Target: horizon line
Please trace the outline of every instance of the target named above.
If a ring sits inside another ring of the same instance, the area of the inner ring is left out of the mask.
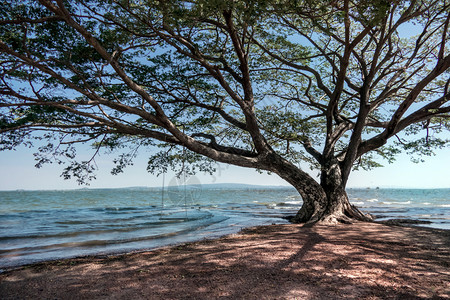
[[[73,191],[90,190],[113,189],[162,189],[162,186],[137,186],[115,187],[93,187],[86,186],[78,188],[64,188],[60,189],[56,188],[30,189],[25,188],[7,189],[1,189],[0,192],[28,191]],[[266,188],[289,188],[296,189],[290,185],[263,185],[240,183],[235,183],[231,182],[229,183],[218,183],[196,184],[176,185],[164,186],[164,188],[170,188],[182,186],[221,186],[232,185],[245,187]],[[435,189],[450,189],[450,187],[416,187],[394,186],[350,186],[345,189],[409,189],[413,190],[422,189],[426,189],[430,190]]]

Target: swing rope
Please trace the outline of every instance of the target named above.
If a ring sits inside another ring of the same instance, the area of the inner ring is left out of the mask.
[[[165,187],[165,178],[166,172],[164,172],[163,175],[162,189],[161,200],[161,204],[163,210],[164,208],[164,203]]]
[[[183,145],[182,152],[182,168],[183,178],[184,198],[184,203],[185,217],[187,220],[187,196],[186,177],[186,170],[185,166],[186,156],[186,149],[185,145]],[[164,209],[165,187],[165,181],[166,171],[164,171],[163,174],[162,188],[161,195],[161,204],[162,210]],[[183,125],[183,135],[184,133],[184,127]]]
[[[184,197],[185,219],[186,218],[187,220],[187,200],[186,181],[186,171],[185,167],[186,155],[186,148],[184,144],[183,145],[182,155],[183,157],[182,163],[183,179]],[[185,130],[185,129],[183,125],[183,135]]]

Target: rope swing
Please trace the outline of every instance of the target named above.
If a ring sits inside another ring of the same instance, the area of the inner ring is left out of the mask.
[[[182,154],[183,158],[182,163],[183,181],[184,195],[184,200],[185,216],[187,220],[187,199],[186,182],[186,171],[185,167],[186,153],[186,149],[184,145],[183,144],[183,149]]]
[[[187,197],[186,176],[186,168],[185,164],[186,158],[186,147],[183,143],[182,154],[182,168],[181,170],[183,178],[183,184],[182,182],[183,188],[184,205],[185,215],[185,219],[187,219]],[[163,177],[161,195],[161,214],[165,207],[165,178],[167,170],[166,169],[163,173]],[[184,133],[184,125],[183,127],[183,135]]]
[[[162,190],[161,197],[161,206],[163,210],[164,208],[164,202],[165,186],[165,179],[166,171],[164,171],[163,174]]]

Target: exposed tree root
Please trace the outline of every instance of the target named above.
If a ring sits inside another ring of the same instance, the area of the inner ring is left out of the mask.
[[[370,215],[372,214],[366,213],[366,214],[359,210],[356,206],[352,205],[349,205],[349,208],[345,209],[345,215],[353,219],[356,219],[360,221],[365,221],[369,222],[374,220],[374,216]]]
[[[349,204],[344,206],[345,208],[337,210],[331,213],[326,211],[319,212],[317,211],[309,214],[304,211],[300,210],[296,216],[290,218],[286,218],[291,222],[301,224],[303,223],[308,224],[323,224],[327,225],[340,224],[351,224],[357,221],[361,221],[370,222],[374,221],[374,217],[369,214],[365,214],[353,205]]]

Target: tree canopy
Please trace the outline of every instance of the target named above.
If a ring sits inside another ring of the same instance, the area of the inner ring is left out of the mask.
[[[148,169],[152,174],[179,167],[182,159],[191,166],[189,171],[213,172],[212,161],[273,172],[295,186],[305,201],[297,217],[298,221],[319,220],[331,215],[364,218],[346,199],[345,188],[351,170],[355,168],[369,169],[381,165],[377,156],[391,161],[402,150],[421,155],[430,155],[436,147],[446,147],[445,132],[449,130],[450,71],[449,36],[450,2],[446,0],[370,1],[251,0],[243,1],[193,0],[189,1],[117,0],[102,1],[64,0],[11,1],[0,3],[0,149],[12,149],[21,144],[31,145],[38,138],[37,167],[48,162],[70,160],[62,175],[66,178],[76,177],[81,183],[91,178],[95,168],[92,161],[77,161],[75,147],[79,143],[93,144],[93,157],[100,151],[120,150],[113,173],[119,173],[131,162],[139,148],[152,146],[155,152],[149,159]],[[319,183],[297,165],[305,162],[322,173]],[[182,147],[187,149],[186,155],[181,155]]]

